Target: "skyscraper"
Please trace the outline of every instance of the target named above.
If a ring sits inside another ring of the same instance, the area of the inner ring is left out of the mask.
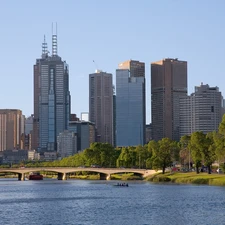
[[[135,60],[127,60],[127,61],[120,63],[118,66],[119,69],[128,69],[130,72],[130,77],[145,77],[145,64],[144,62],[140,62]]]
[[[25,119],[25,125],[24,140],[24,149],[27,150],[32,150],[32,145],[33,129],[33,115],[30,116],[26,118]]]
[[[206,134],[213,131],[217,131],[220,123],[222,119],[222,101],[223,99],[218,87],[210,87],[207,83],[205,86],[202,82],[201,85],[195,87],[195,92],[185,98],[182,98],[180,104],[180,136],[188,135],[196,131],[201,131]]]
[[[176,59],[167,58],[159,61],[151,63],[151,104],[152,122],[153,140],[159,140],[165,137],[167,137],[173,140],[179,140],[179,98],[187,96],[187,62]]]
[[[94,123],[95,123],[96,131],[96,138],[97,142],[108,143],[112,145],[113,145],[113,91],[112,78],[112,74],[104,72],[97,70],[96,73],[90,74],[89,77],[89,120]]]
[[[131,146],[144,145],[145,143],[146,104],[145,101],[145,64],[142,62],[131,60],[119,64],[119,69],[116,70],[116,146]]]
[[[0,151],[16,149],[20,149],[23,145],[22,140],[22,134],[24,130],[23,116],[21,110],[13,109],[0,109]]]
[[[34,118],[33,147],[42,151],[57,151],[57,135],[67,129],[69,124],[70,106],[69,78],[69,68],[65,61],[62,61],[61,57],[57,53],[57,35],[53,34],[52,37],[52,55],[50,56],[48,55],[47,44],[45,41],[42,45],[42,57],[36,60],[36,64],[34,66]]]

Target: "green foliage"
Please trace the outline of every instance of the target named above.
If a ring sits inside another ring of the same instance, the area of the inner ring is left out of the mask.
[[[189,159],[190,161],[192,160],[190,154],[190,149],[188,148],[190,141],[190,137],[191,139],[190,135],[185,135],[181,137],[179,144],[180,150],[179,154],[181,165],[188,165],[189,167]]]
[[[183,166],[188,166],[189,160],[195,164],[196,170],[198,173],[200,165],[204,165],[210,168],[213,162],[217,159],[220,163],[225,161],[225,114],[219,127],[219,131],[217,132],[210,133],[206,135],[198,131],[191,134],[190,136],[186,135],[182,137],[178,143],[173,141],[168,138],[164,138],[158,141],[151,141],[144,146],[132,146],[120,148],[114,148],[110,144],[104,143],[92,143],[90,147],[75,155],[51,162],[45,162],[35,161],[23,162],[25,167],[73,167],[97,165],[101,167],[121,167],[132,168],[155,169],[162,169],[164,174],[166,167],[170,167],[173,162],[180,161]],[[18,165],[12,165],[15,167],[19,167],[19,163]],[[6,165],[0,165],[2,168]]]
[[[150,143],[153,152],[152,157],[152,164],[154,169],[162,169],[164,175],[166,167],[171,166],[172,163],[174,158],[174,152],[178,151],[177,150],[177,147],[175,142],[174,142],[168,138],[163,138],[163,139],[157,142],[153,141],[151,141],[151,145]]]
[[[221,122],[219,126],[219,134],[223,135],[224,137],[225,135],[225,114],[224,114]]]
[[[198,172],[199,174],[199,168],[201,165],[202,158],[202,154],[201,154],[205,139],[205,135],[201,132],[197,131],[197,132],[192,133],[190,141],[188,147],[189,149],[190,147],[191,151],[192,158],[195,164],[197,174]]]
[[[149,179],[149,181],[156,182],[169,182],[172,180],[166,175],[162,174],[158,174],[154,176],[151,176]]]
[[[213,134],[213,138],[215,149],[215,153],[217,160],[221,162],[222,161],[224,161],[225,157],[225,137],[223,136],[224,135],[218,132],[214,132]]]
[[[196,174],[192,172],[190,173],[180,173],[168,174],[170,173],[162,174],[156,174],[152,175],[145,180],[156,182],[170,182],[174,183],[193,184],[203,184],[214,185],[225,186],[225,175],[213,174],[207,175],[209,174]]]
[[[211,173],[210,171],[210,167],[215,160],[216,158],[215,151],[215,147],[213,139],[213,133],[208,133],[205,137],[204,144],[201,150],[202,158],[204,162],[204,165],[208,167],[208,172]]]

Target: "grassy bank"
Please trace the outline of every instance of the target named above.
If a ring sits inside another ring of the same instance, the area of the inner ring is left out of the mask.
[[[203,173],[197,174],[193,172],[189,172],[191,173],[177,173],[169,174],[171,173],[161,174],[155,174],[146,178],[147,181],[158,182],[167,182],[183,184],[201,184],[212,185],[225,186],[225,175],[223,174],[211,174]]]
[[[127,173],[125,174],[115,174],[111,175],[111,180],[142,180],[142,177],[135,175],[133,174],[135,173]]]
[[[142,180],[142,178],[133,174],[134,173],[128,173],[126,174],[115,174],[111,175],[111,180],[125,180],[123,181],[128,180]],[[100,178],[99,174],[94,174],[96,175],[77,175],[69,176],[70,179],[84,179],[95,180],[99,180]]]

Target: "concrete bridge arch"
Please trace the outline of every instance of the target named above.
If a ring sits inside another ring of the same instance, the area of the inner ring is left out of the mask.
[[[125,173],[131,173],[138,174],[144,177],[158,172],[154,170],[136,169],[131,169],[111,168],[88,168],[68,167],[38,167],[36,168],[18,168],[0,169],[0,173],[13,173],[18,174],[18,180],[25,180],[25,175],[26,173],[35,172],[39,172],[43,171],[50,172],[54,172],[58,174],[58,179],[61,180],[66,180],[69,173],[79,172],[80,171],[95,172],[100,174],[100,178],[101,180],[105,180],[110,179],[112,174]]]

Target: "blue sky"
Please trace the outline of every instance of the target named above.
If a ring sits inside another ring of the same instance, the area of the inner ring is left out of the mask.
[[[33,66],[37,58],[41,57],[41,45],[45,33],[49,48],[51,52],[51,30],[52,22],[58,22],[58,54],[69,64],[70,72],[70,90],[72,98],[72,113],[76,113],[80,118],[80,112],[88,112],[88,77],[96,68],[93,62],[94,59],[98,68],[113,74],[115,84],[115,70],[120,62],[130,59],[146,62],[146,83],[147,123],[151,120],[150,99],[150,63],[168,57],[176,58],[188,61],[188,91],[190,95],[194,90],[194,86],[198,86],[202,82],[211,86],[218,86],[225,98],[225,0],[219,0],[144,0],[140,1],[130,0],[115,0],[111,1],[103,0],[50,0],[46,1],[42,0],[37,1],[23,0],[18,1],[9,0],[0,2],[0,26],[1,30],[0,43],[0,60],[1,64],[0,77],[0,108],[17,108],[22,110],[24,115],[28,116],[33,113]]]

